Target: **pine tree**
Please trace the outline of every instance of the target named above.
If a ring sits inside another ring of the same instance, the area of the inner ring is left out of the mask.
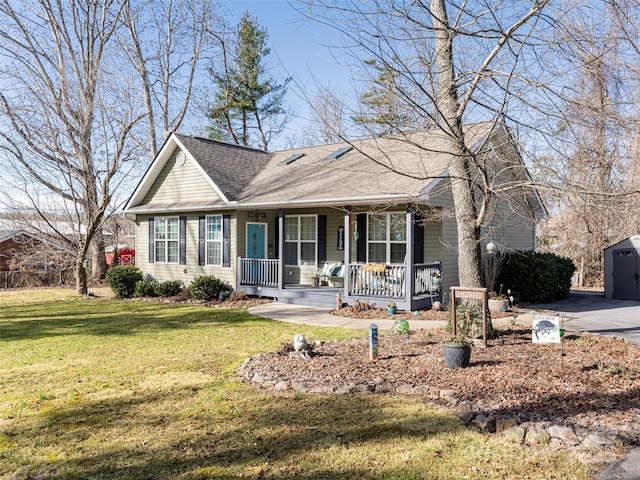
[[[213,104],[208,115],[213,124],[208,127],[211,138],[231,142],[239,145],[259,147],[267,151],[270,140],[283,131],[287,118],[284,106],[284,98],[290,77],[281,84],[269,76],[264,61],[271,51],[267,46],[268,33],[266,29],[260,27],[256,19],[246,12],[237,26],[234,50],[230,56],[225,47],[222,67],[218,70],[210,69],[216,89]]]

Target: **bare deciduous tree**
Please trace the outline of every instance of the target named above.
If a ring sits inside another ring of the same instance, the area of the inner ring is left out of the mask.
[[[2,121],[0,144],[5,160],[5,179],[23,192],[22,197],[12,199],[19,212],[28,208],[39,216],[38,226],[44,235],[56,235],[60,242],[75,253],[76,288],[79,293],[87,292],[86,258],[105,217],[109,212],[114,189],[126,174],[127,163],[138,157],[129,140],[132,130],[145,114],[131,104],[123,78],[127,75],[110,46],[122,19],[120,4],[112,0],[60,3],[47,0],[20,3],[15,1],[1,0],[0,5],[0,54],[3,62],[0,77],[3,87],[0,96],[0,114]],[[53,219],[52,210],[57,218],[65,211],[65,224]]]
[[[320,143],[325,144],[336,143],[344,140],[347,135],[347,128],[345,124],[346,111],[344,99],[327,88],[323,86],[311,100],[311,110],[314,116],[309,122],[304,141],[311,145]]]
[[[195,78],[214,27],[213,4],[207,0],[152,1],[100,0],[86,4],[75,2],[61,4],[51,0],[21,1],[0,0],[0,80],[2,87],[0,98],[0,146],[6,166],[4,181],[12,186],[5,203],[15,212],[25,212],[22,223],[44,236],[54,235],[76,253],[76,280],[79,293],[86,293],[86,268],[89,260],[93,277],[101,277],[106,269],[102,224],[117,206],[117,193],[129,184],[131,175],[139,172],[157,152],[159,143],[183,123],[190,104]],[[34,211],[40,219],[34,220]]]
[[[156,157],[158,146],[181,126],[188,112],[194,92],[194,85],[198,76],[204,76],[206,69],[201,67],[204,55],[210,53],[216,36],[211,33],[221,21],[214,16],[215,4],[208,0],[144,0],[136,2],[132,0],[123,3],[126,34],[121,34],[119,43],[123,53],[134,67],[140,79],[135,97],[145,104],[147,135],[140,138],[141,146],[148,151],[150,158]]]
[[[483,149],[467,141],[464,125],[478,121],[501,122],[514,119],[508,107],[513,103],[524,104],[524,90],[540,84],[528,78],[539,71],[531,70],[526,62],[535,57],[536,40],[533,34],[539,27],[538,23],[548,26],[542,14],[550,3],[546,0],[533,1],[499,2],[490,5],[480,2],[454,2],[445,0],[370,2],[346,1],[339,6],[320,0],[306,1],[308,16],[335,26],[356,59],[371,59],[394,79],[390,87],[398,103],[412,112],[413,129],[438,128],[446,139],[445,151],[450,155],[449,174],[454,201],[458,232],[458,269],[461,286],[475,287],[481,285],[480,232],[495,196],[504,193],[506,188],[520,189],[530,180],[524,174],[522,184],[497,187],[483,155],[476,154]]]

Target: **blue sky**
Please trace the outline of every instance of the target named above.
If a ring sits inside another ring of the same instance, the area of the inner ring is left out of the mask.
[[[329,43],[338,43],[335,29],[303,18],[287,0],[231,0],[224,4],[231,14],[230,23],[235,25],[246,10],[256,17],[260,25],[267,28],[269,36],[268,45],[271,50],[269,61],[271,75],[278,78],[294,77],[286,101],[292,106],[299,117],[288,130],[294,134],[306,125],[309,114],[305,101],[301,94],[300,89],[312,94],[318,89],[317,84],[339,92],[353,92],[351,75],[348,68],[340,63],[350,62],[350,58],[334,58],[341,52],[328,48]]]

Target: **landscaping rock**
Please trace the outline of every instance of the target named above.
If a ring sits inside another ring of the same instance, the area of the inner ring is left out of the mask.
[[[367,384],[360,384],[356,385],[355,390],[358,393],[372,393],[375,389],[375,385]]]
[[[478,414],[472,421],[471,423],[482,431],[487,432],[491,432],[491,433],[495,432],[495,417],[482,414]]]
[[[383,383],[375,386],[375,390],[374,388],[375,393],[391,393],[395,392],[395,386],[388,383]]]
[[[280,381],[275,384],[275,389],[279,391],[284,391],[289,389],[289,382],[287,381]]]
[[[580,444],[580,441],[572,428],[555,425],[552,425],[548,431],[551,437],[559,439],[562,442],[568,445],[576,445]]]
[[[496,434],[499,434],[506,430],[507,430],[518,425],[517,419],[515,417],[507,415],[498,415],[496,418]]]
[[[475,414],[473,411],[471,403],[467,401],[465,401],[458,404],[456,409],[460,418],[466,423],[468,423],[474,418]]]
[[[399,385],[396,389],[396,393],[409,395],[414,393],[414,388],[413,384],[401,384],[403,385]]]
[[[595,433],[587,436],[583,441],[581,445],[582,447],[589,448],[601,449],[609,446],[614,445],[614,442],[604,436],[597,433]]]
[[[619,446],[623,446],[625,447],[635,445],[637,444],[637,440],[630,436],[620,433],[608,433],[603,436],[612,441],[614,445]]]
[[[507,441],[520,444],[523,440],[526,434],[526,430],[520,426],[515,426],[510,428],[503,431],[502,435]]]
[[[527,430],[525,437],[525,442],[530,445],[533,446],[547,445],[551,442],[551,437],[547,429],[543,428],[539,426],[534,426]]]

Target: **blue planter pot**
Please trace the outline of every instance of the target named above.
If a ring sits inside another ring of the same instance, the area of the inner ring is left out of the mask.
[[[387,313],[390,315],[392,315],[396,314],[397,310],[397,307],[387,307]]]

